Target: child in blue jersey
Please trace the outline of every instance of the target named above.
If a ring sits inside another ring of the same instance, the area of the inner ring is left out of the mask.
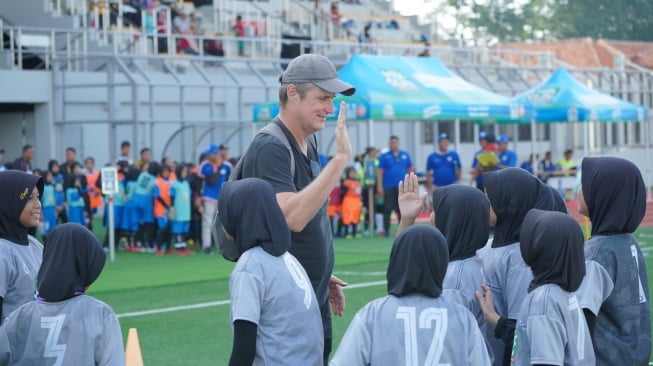
[[[173,202],[172,209],[174,213],[171,226],[175,249],[179,255],[187,255],[191,253],[186,247],[186,240],[189,232],[191,216],[192,194],[188,180],[189,168],[186,164],[179,164],[176,169],[176,174],[177,180],[172,184],[171,191],[171,195]]]
[[[62,222],[67,222],[67,218],[65,206],[64,178],[64,177],[60,170],[60,164],[55,160],[50,160],[48,163],[48,170],[52,175],[52,185],[54,186],[55,198],[55,208],[57,216],[57,220]]]
[[[124,183],[125,189],[125,193],[124,212],[120,223],[120,227],[127,237],[127,242],[126,251],[141,251],[142,247],[142,243],[136,243],[136,235],[138,231],[138,224],[139,220],[134,199],[137,181],[140,174],[140,171],[135,167],[132,166],[128,168]]]
[[[220,221],[214,223],[213,231],[223,229],[228,239],[232,239],[240,256],[230,278],[231,311],[234,339],[229,365],[290,365],[315,366],[323,364],[323,349],[324,337],[321,317],[317,299],[305,270],[296,258],[288,252],[291,242],[291,234],[277,201],[274,189],[268,182],[257,178],[247,178],[225,183],[220,193],[218,201]]]
[[[143,250],[149,252],[154,252],[154,239],[156,228],[154,214],[154,201],[153,192],[157,175],[158,175],[161,166],[155,162],[143,163],[140,174],[135,185],[134,196],[135,212],[138,219],[138,231],[136,236],[136,240],[142,243]]]
[[[81,225],[86,225],[85,210],[85,205],[83,195],[83,190],[80,177],[76,175],[73,179],[73,185],[66,189],[66,202],[67,210],[68,222],[77,223]]]
[[[44,177],[44,187],[43,194],[41,198],[43,215],[43,230],[42,234],[44,243],[47,243],[47,236],[52,229],[57,225],[57,215],[56,208],[55,189],[52,183],[52,175],[51,171],[46,171]]]

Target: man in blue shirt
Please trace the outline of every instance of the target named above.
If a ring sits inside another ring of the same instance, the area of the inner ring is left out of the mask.
[[[399,138],[396,136],[390,136],[390,150],[380,155],[379,160],[377,179],[377,198],[383,196],[384,200],[383,218],[384,236],[389,238],[390,234],[390,217],[393,210],[396,214],[399,221],[401,216],[399,209],[398,202],[398,183],[403,180],[406,174],[414,171],[411,158],[407,151],[399,149]]]
[[[426,184],[429,192],[433,192],[434,187],[438,187],[450,185],[456,183],[460,179],[461,169],[461,164],[459,156],[456,151],[448,149],[449,143],[449,136],[445,132],[438,135],[438,150],[429,155],[427,159],[426,170]]]
[[[205,152],[207,159],[200,165],[198,176],[203,179],[203,184],[201,197],[203,205],[201,208],[202,220],[202,246],[204,253],[210,254],[212,249],[212,241],[210,229],[213,218],[217,209],[217,201],[221,187],[227,180],[231,172],[231,166],[229,162],[222,159],[227,149],[222,149],[214,144],[211,144]]]
[[[498,147],[499,154],[498,155],[500,161],[498,165],[499,169],[503,169],[509,167],[517,167],[517,156],[515,152],[511,150],[507,147],[509,139],[506,135],[501,134],[497,139]]]

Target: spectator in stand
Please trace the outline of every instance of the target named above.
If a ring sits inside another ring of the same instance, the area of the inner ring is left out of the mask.
[[[242,19],[242,15],[238,15],[237,14],[235,23],[233,27],[232,28],[236,37],[245,37],[245,25]],[[241,57],[245,56],[244,49],[245,49],[245,45],[244,41],[240,40],[242,41],[238,41],[238,53]]]
[[[23,146],[22,153],[21,157],[16,159],[13,164],[12,169],[21,171],[26,172],[32,174],[32,167],[31,160],[34,155],[34,148],[31,144],[27,144]]]
[[[129,165],[133,164],[133,162],[130,156],[131,154],[131,145],[129,141],[126,140],[121,143],[120,148],[121,153],[120,155],[116,160],[116,162],[124,161],[128,162]]]
[[[134,163],[134,165],[137,169],[141,170],[143,165],[146,163],[150,163],[152,158],[151,157],[151,149],[146,147],[140,150],[140,159]]]
[[[197,41],[193,35],[189,14],[192,12],[192,9],[186,7],[173,21],[174,29],[175,33],[183,36],[178,38],[177,45],[177,52],[182,53],[196,55],[200,55],[200,50]]]
[[[499,169],[504,169],[510,167],[517,167],[517,154],[513,150],[509,150],[508,147],[509,138],[506,135],[502,134],[497,138],[498,148],[498,152],[499,152],[498,156],[500,161],[498,165]]]
[[[430,44],[427,42],[425,42],[424,45],[424,50],[418,54],[418,57],[430,57]]]
[[[372,27],[372,23],[370,21],[369,23],[365,25],[363,32],[359,35],[358,40],[360,45],[366,44],[370,44],[374,43],[374,39],[372,37],[370,33],[370,31]],[[364,53],[372,53],[372,48],[368,46],[364,46],[366,47],[361,47],[361,52]]]
[[[390,223],[392,211],[396,214],[398,221],[401,217],[398,204],[398,188],[399,182],[403,179],[406,174],[414,171],[414,169],[410,155],[407,151],[399,149],[399,138],[396,136],[391,136],[389,142],[390,149],[379,157],[379,161],[377,177],[377,199],[382,196],[384,200],[383,219],[383,232],[385,237],[390,237]]]
[[[333,30],[333,37],[335,38],[340,37],[340,24],[342,17],[341,13],[339,11],[338,2],[334,1],[331,4],[329,17],[332,24]]]
[[[3,162],[5,151],[4,149],[0,149],[0,171],[2,171],[6,170],[6,167],[4,163]]]
[[[434,187],[438,187],[445,186],[457,183],[460,179],[461,171],[461,163],[457,152],[453,150],[449,150],[449,136],[445,132],[438,135],[438,150],[429,155],[427,159],[426,172],[426,185],[429,193],[433,192]]]

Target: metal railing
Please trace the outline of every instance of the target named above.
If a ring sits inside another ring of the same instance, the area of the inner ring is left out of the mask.
[[[415,56],[424,50],[424,46],[417,43],[389,43],[377,42],[368,44],[349,41],[325,41],[271,37],[240,37],[221,35],[198,35],[176,34],[169,31],[162,33],[149,33],[144,29],[105,29],[101,31],[94,29],[71,29],[61,30],[42,28],[5,26],[0,19],[0,32],[6,34],[8,41],[0,41],[0,54],[4,53],[5,64],[0,67],[22,69],[25,57],[40,58],[45,69],[49,69],[54,58],[63,53],[69,61],[64,66],[68,71],[89,71],[89,64],[86,58],[95,54],[102,54],[152,56],[159,55],[165,56],[178,55],[183,56],[185,52],[198,56],[211,58],[232,57],[238,54],[238,49],[240,42],[245,47],[245,59],[280,59],[283,46],[292,47],[299,53],[307,52],[320,53],[341,62],[348,60],[352,55],[363,53],[392,56]],[[498,65],[509,64],[513,66],[550,67],[558,63],[550,52],[523,52],[511,50],[499,50],[487,48],[462,48],[434,45],[429,47],[430,55],[439,58],[446,64],[469,65]],[[199,46],[197,50],[181,50],[177,47],[186,38],[191,38]],[[95,47],[96,51],[89,51]]]

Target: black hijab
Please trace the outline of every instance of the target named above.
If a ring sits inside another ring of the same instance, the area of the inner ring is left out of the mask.
[[[30,198],[33,190],[37,187],[40,197],[43,192],[44,184],[41,177],[16,170],[9,170],[0,172],[0,238],[5,239],[20,245],[28,245],[28,228],[24,226],[20,221],[20,216],[23,210]]]
[[[519,233],[523,219],[530,209],[535,208],[551,211],[555,209],[556,205],[553,195],[537,177],[520,168],[508,168],[483,174],[487,197],[496,215],[496,222],[492,247],[496,248],[515,243],[519,241]]]
[[[84,226],[74,223],[65,223],[55,227],[48,236],[48,241],[43,254],[43,261],[38,274],[37,283],[39,297],[48,302],[59,302],[81,294],[98,278],[104,267],[106,255],[95,235]]]
[[[402,232],[396,237],[391,251],[387,273],[387,288],[389,294],[399,297],[412,294],[421,294],[434,298],[439,297],[442,292],[442,284],[446,273],[448,262],[448,253],[446,240],[439,230],[429,225],[420,224],[412,226]]]
[[[435,213],[435,226],[446,238],[449,254],[449,261],[466,259],[474,256],[477,250],[485,245],[489,236],[489,202],[483,193],[477,189],[469,186],[459,185],[452,185],[436,188],[433,193],[433,209]]]
[[[240,180],[226,182],[222,187],[219,195],[218,204],[221,224],[230,235],[234,237],[234,241],[241,254],[253,247],[260,246],[268,253],[278,257],[290,249],[291,237],[285,218],[277,202],[274,189],[268,182],[257,178],[245,178]]]
[[[531,269],[534,277],[529,286],[529,292],[544,284],[556,284],[566,291],[571,292],[576,291],[580,285],[586,273],[583,247],[584,239],[580,226],[573,218],[566,214],[558,212],[550,212],[533,209],[528,212],[525,218],[520,233],[520,251],[525,262]]]
[[[553,187],[547,184],[542,185],[547,188],[550,193],[551,194],[554,206],[552,210],[557,211],[563,213],[568,213],[566,204],[565,199],[559,191]],[[543,209],[549,203],[545,203],[541,198],[537,204],[536,202],[536,207]]]
[[[583,158],[582,165],[582,174],[581,179],[583,196],[588,207],[591,224],[591,235],[607,235],[634,232],[641,222],[645,214],[646,208],[646,188],[640,170],[631,162],[622,158],[610,157]]]

